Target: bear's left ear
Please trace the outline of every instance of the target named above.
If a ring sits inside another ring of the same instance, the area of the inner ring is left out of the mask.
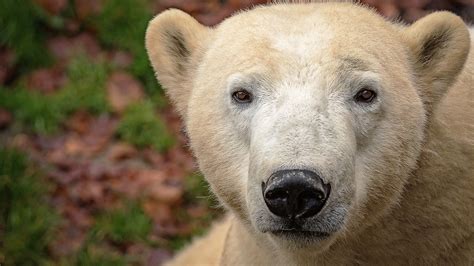
[[[192,88],[192,81],[193,75],[201,56],[204,52],[208,40],[211,35],[211,29],[202,25],[191,16],[177,9],[169,9],[156,16],[149,24],[146,33],[145,42],[148,55],[156,74],[157,78],[174,104],[179,114],[185,118],[188,101]]]
[[[403,30],[403,35],[413,55],[413,62],[415,73],[417,79],[421,97],[428,109],[431,109],[442,97],[461,71],[464,65],[468,55],[470,47],[470,38],[468,29],[460,17],[448,12],[436,12],[417,21],[417,22]]]

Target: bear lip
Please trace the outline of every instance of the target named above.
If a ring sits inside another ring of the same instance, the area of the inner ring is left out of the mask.
[[[284,230],[280,230],[270,231],[270,233],[277,236],[290,237],[294,237],[315,238],[326,238],[330,236],[331,234],[326,232],[316,231],[311,231],[292,229],[287,229],[289,230],[282,229]]]

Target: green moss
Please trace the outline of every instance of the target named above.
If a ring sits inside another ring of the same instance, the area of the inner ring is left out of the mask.
[[[143,241],[147,239],[147,237],[151,231],[152,225],[151,219],[146,215],[138,204],[134,202],[128,202],[123,209],[121,208],[107,212],[98,217],[97,221],[93,229],[93,238],[99,240],[107,239],[112,241],[115,243],[128,243],[136,241]]]
[[[23,88],[10,89],[4,88],[0,88],[0,106],[12,111],[17,121],[23,126],[39,134],[49,134],[54,133],[57,129],[59,124],[65,119],[65,114],[55,102],[52,96],[46,96],[37,92],[27,90]]]
[[[79,58],[73,61],[68,69],[68,73],[69,81],[66,87],[51,95],[46,95],[33,91],[27,90],[21,87],[12,89],[0,88],[0,106],[12,111],[16,119],[22,126],[38,134],[51,134],[56,132],[63,121],[72,113],[80,109],[86,110],[92,113],[102,113],[108,111],[108,104],[106,98],[106,93],[104,88],[107,75],[108,68],[105,64],[99,63],[94,63],[84,58]]]
[[[126,258],[118,253],[108,249],[103,248],[97,245],[92,245],[92,244],[83,248],[76,256],[75,263],[63,263],[66,265],[70,265],[72,264],[80,266],[88,266],[92,265],[96,266],[114,266],[127,265]]]
[[[130,68],[131,72],[143,82],[148,93],[151,95],[162,91],[154,76],[154,74],[147,56],[144,43],[146,28],[153,15],[147,1],[143,0],[108,0],[105,3],[102,13],[91,21],[97,25],[100,40],[106,45],[126,50],[133,54],[134,60]]]
[[[5,265],[35,265],[48,262],[49,256],[47,248],[51,240],[58,221],[58,216],[48,204],[45,196],[48,192],[48,188],[44,185],[44,181],[34,174],[32,169],[27,165],[27,161],[24,155],[17,151],[0,147],[0,211],[1,215],[0,226],[0,257],[5,258]]]
[[[21,5],[17,0],[2,0],[0,3],[0,27],[1,31],[0,38],[0,46],[6,46],[10,48],[15,52],[16,62],[21,71],[48,64],[51,60],[44,43],[45,32],[43,28],[41,10],[30,0],[21,1]]]
[[[214,196],[210,190],[209,186],[203,175],[199,173],[195,173],[190,175],[185,178],[185,199],[190,202],[197,202],[211,207],[213,206],[217,206],[217,201]]]
[[[191,174],[185,180],[185,194],[184,196],[186,204],[195,205],[200,205],[208,208],[208,211],[203,216],[197,217],[190,217],[187,211],[183,209],[176,210],[175,214],[178,220],[185,221],[191,225],[193,229],[189,235],[176,236],[169,239],[168,247],[176,251],[181,249],[186,245],[191,242],[192,239],[198,236],[204,235],[208,230],[210,224],[218,217],[219,213],[214,209],[219,205],[215,197],[209,189],[209,185],[205,180],[202,174],[198,173]]]
[[[78,110],[83,109],[96,114],[105,112],[109,110],[108,103],[106,97],[105,84],[108,73],[108,66],[104,63],[96,63],[91,61],[84,57],[79,57],[72,61],[68,68],[68,75],[69,81],[65,88],[59,91],[54,97],[54,104],[58,106],[60,110],[68,114]]]
[[[159,151],[164,151],[171,147],[174,143],[174,140],[168,132],[164,123],[159,118],[155,112],[153,104],[147,101],[143,101],[143,102],[132,105],[128,107],[118,126],[117,133],[120,138],[141,148],[146,147],[151,147]]]

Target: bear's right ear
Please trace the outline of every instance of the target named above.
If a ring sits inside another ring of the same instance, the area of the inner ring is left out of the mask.
[[[149,24],[146,33],[145,43],[148,55],[155,72],[158,80],[174,103],[177,110],[182,116],[185,116],[188,101],[192,88],[192,77],[198,61],[203,52],[203,49],[209,38],[211,29],[202,25],[189,15],[177,9],[170,9],[156,16]]]

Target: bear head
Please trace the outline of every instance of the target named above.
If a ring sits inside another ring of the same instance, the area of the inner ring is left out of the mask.
[[[161,13],[150,22],[146,37],[146,47],[157,77],[184,120],[187,134],[201,170],[221,202],[258,237],[276,246],[291,249],[323,250],[336,240],[360,232],[386,214],[400,201],[407,181],[417,165],[430,115],[438,102],[462,68],[470,47],[469,34],[461,18],[446,12],[434,13],[409,26],[391,23],[365,7],[349,3],[313,3],[309,4],[273,4],[238,13],[212,28],[203,26],[184,12],[172,9]]]

